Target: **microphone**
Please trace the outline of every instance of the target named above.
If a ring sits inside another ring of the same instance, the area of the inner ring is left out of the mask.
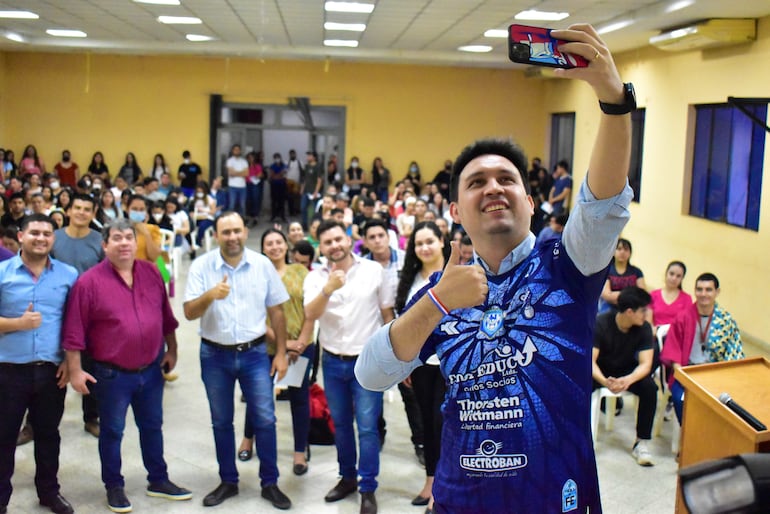
[[[768,430],[766,426],[742,407],[734,401],[728,393],[724,392],[719,397],[719,401],[726,406],[752,427],[755,431],[763,431]]]

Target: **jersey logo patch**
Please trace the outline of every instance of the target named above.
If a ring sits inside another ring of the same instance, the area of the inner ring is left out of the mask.
[[[489,339],[494,338],[502,328],[504,319],[503,310],[496,306],[489,309],[483,314],[480,327],[482,333]]]
[[[577,486],[574,480],[568,479],[563,486],[562,491],[562,511],[563,513],[577,510],[578,504]]]
[[[490,473],[513,470],[525,467],[527,464],[527,456],[523,454],[497,454],[502,447],[502,443],[488,439],[482,441],[475,455],[460,455],[460,466],[464,469],[477,472]]]

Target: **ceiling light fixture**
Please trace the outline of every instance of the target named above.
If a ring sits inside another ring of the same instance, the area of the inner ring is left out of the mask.
[[[202,19],[195,17],[171,16],[158,16],[157,21],[161,23],[168,24],[202,24]]]
[[[489,29],[484,32],[484,37],[493,38],[508,38],[508,30],[502,29]]]
[[[363,32],[366,28],[366,24],[360,23],[347,23],[325,22],[324,27],[325,30],[333,30],[346,31]]]
[[[557,21],[562,20],[568,17],[570,13],[564,12],[556,12],[532,10],[524,10],[515,15],[515,19],[521,20],[540,21]]]
[[[16,33],[8,32],[10,33],[6,33],[5,37],[10,40],[16,42],[21,43],[25,42],[24,38],[20,35]]]
[[[188,34],[185,36],[188,41],[195,42],[202,42],[214,40],[216,38],[214,38],[210,36],[195,34]]]
[[[324,5],[324,9],[329,12],[338,12],[359,13],[370,14],[374,9],[375,5],[366,3],[354,2],[328,1]]]
[[[493,48],[492,46],[484,45],[467,45],[465,46],[458,47],[458,50],[466,52],[483,53],[490,52]]]
[[[157,5],[161,5],[176,6],[180,5],[180,0],[132,0],[136,3],[148,4]]]
[[[359,42],[355,40],[344,40],[328,39],[323,41],[325,46],[340,47],[349,47],[354,48],[358,47]]]
[[[32,12],[28,11],[22,11],[2,10],[0,13],[0,18],[21,19],[39,19],[38,15]]]
[[[632,20],[621,20],[619,21],[610,23],[604,26],[597,29],[598,34],[605,34],[619,30],[629,26],[635,22]]]
[[[49,29],[45,31],[49,35],[57,37],[85,38],[88,35],[84,32],[79,30],[65,29]]]
[[[685,8],[690,6],[690,5],[694,4],[694,0],[680,0],[675,2],[666,8],[664,12],[669,13],[674,12]]]

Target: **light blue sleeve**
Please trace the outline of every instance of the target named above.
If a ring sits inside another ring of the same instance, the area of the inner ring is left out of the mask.
[[[412,362],[401,362],[394,354],[389,336],[391,322],[379,328],[368,340],[356,362],[355,369],[355,374],[358,381],[364,388],[374,391],[384,391],[408,377],[414,369],[423,364],[418,355]]]
[[[574,209],[570,212],[568,221],[563,233],[562,238],[565,249],[579,271],[586,276],[594,274],[605,268],[612,258],[617,242],[618,236],[630,218],[629,206],[633,196],[633,192],[627,181],[623,190],[617,195],[607,199],[597,200],[584,179],[579,190],[577,203]]]
[[[268,288],[266,302],[266,306],[270,307],[281,304],[289,300],[289,295],[281,279],[274,266],[268,260],[267,263],[262,262],[262,267],[267,277],[267,282]]]

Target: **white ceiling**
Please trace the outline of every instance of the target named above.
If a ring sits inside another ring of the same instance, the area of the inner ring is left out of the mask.
[[[770,15],[770,0],[696,0],[689,6],[673,12],[666,10],[678,0],[358,0],[376,4],[372,14],[325,13],[323,0],[181,0],[180,6],[160,6],[136,3],[131,0],[0,0],[0,10],[29,10],[41,16],[36,20],[0,19],[0,50],[19,51],[90,51],[139,54],[158,54],[162,53],[273,58],[331,59],[470,66],[509,67],[506,40],[485,38],[483,34],[486,29],[505,29],[511,22],[560,28],[579,22],[588,22],[599,28],[619,20],[632,19],[634,24],[603,36],[613,53],[646,46],[650,37],[665,29],[708,18],[725,17],[744,17],[757,18]],[[570,12],[570,16],[559,22],[523,22],[514,20],[515,14],[524,9]],[[367,23],[364,33],[324,31],[324,21]],[[164,25],[156,21],[158,15],[194,16],[202,19],[203,25]],[[86,39],[55,38],[44,33],[49,28],[79,29],[89,34]],[[356,49],[324,47],[323,40],[328,38],[359,39],[360,45]],[[458,46],[487,43],[495,49],[483,55],[457,51]],[[188,42],[184,36],[190,33],[212,36],[217,40],[206,42]],[[20,35],[25,42],[15,42],[4,38],[10,32]]]

